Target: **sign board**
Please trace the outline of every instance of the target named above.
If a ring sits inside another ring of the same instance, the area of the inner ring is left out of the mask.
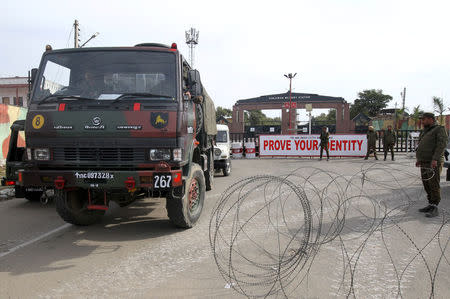
[[[320,135],[259,135],[259,150],[260,156],[320,156]],[[329,150],[330,156],[341,156],[356,157],[365,156],[367,152],[367,139],[366,135],[362,134],[360,135],[330,135],[329,144]]]
[[[255,128],[254,127],[250,127],[250,132],[255,132]]]
[[[307,133],[308,132],[308,128],[307,127],[303,127],[302,130],[303,133]]]
[[[269,131],[272,133],[275,132],[275,128],[274,127],[270,127]]]
[[[297,103],[295,102],[290,102],[292,103],[286,102],[283,103],[283,108],[290,109],[288,108],[293,108],[293,109],[297,108]]]
[[[312,104],[305,104],[305,108],[307,112],[311,112],[312,110]]]

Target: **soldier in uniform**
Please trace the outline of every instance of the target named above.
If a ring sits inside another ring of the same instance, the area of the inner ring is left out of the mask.
[[[323,128],[322,126],[322,131],[320,135],[320,159],[318,160],[322,160],[323,151],[324,149],[326,150],[327,160],[328,162],[329,158],[329,151],[328,147],[329,139],[329,133],[326,126],[324,126]]]
[[[419,137],[419,143],[416,152],[416,166],[421,168],[421,176],[425,191],[426,191],[429,205],[423,208],[419,209],[419,211],[425,213],[425,217],[434,217],[438,215],[438,205],[441,199],[440,188],[440,175],[442,168],[444,151],[447,144],[447,134],[445,128],[435,123],[435,117],[433,113],[426,112],[421,117],[424,128]]]
[[[373,126],[369,126],[367,134],[367,139],[368,143],[367,148],[367,153],[364,159],[367,160],[371,152],[373,151],[375,159],[378,160],[376,152],[376,141],[378,138]]]
[[[393,162],[394,160],[394,146],[396,141],[396,137],[395,132],[392,131],[392,127],[393,126],[389,125],[387,131],[384,131],[383,139],[384,155],[384,161],[386,161],[387,153],[388,155],[389,149],[391,152],[391,157]]]

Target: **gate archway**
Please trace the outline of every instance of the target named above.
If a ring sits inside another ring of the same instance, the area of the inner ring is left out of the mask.
[[[305,109],[305,104],[312,104],[312,109],[336,109],[336,133],[351,133],[354,129],[354,123],[350,120],[349,105],[342,97],[321,96],[317,94],[291,93],[291,101],[297,107],[289,110],[289,92],[285,93],[269,95],[265,95],[253,98],[238,100],[233,108],[231,133],[244,133],[244,111],[282,109],[281,122],[281,134],[297,134],[296,130],[289,130],[289,127],[296,128],[296,109]],[[291,123],[289,125],[289,118]]]

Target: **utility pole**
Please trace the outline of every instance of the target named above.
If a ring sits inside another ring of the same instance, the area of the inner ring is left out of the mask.
[[[193,69],[194,67],[194,49],[195,47],[198,43],[199,35],[199,31],[194,28],[190,28],[190,30],[189,31],[185,31],[186,43],[189,46],[190,50],[190,64]]]
[[[285,77],[289,79],[290,84],[289,85],[289,129],[291,129],[291,116],[292,102],[291,98],[292,100],[291,92],[292,94],[292,80],[296,75],[298,73],[291,74],[293,73],[289,73],[288,75],[284,74]]]
[[[402,93],[401,91],[402,103],[402,109],[404,112],[405,106],[405,102],[406,92],[406,88],[405,86]]]
[[[77,48],[79,47],[80,37],[80,33],[79,24],[78,20],[75,20],[74,25],[74,47]]]

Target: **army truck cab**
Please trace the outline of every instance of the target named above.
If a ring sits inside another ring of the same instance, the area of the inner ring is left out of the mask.
[[[159,44],[149,43],[132,47],[78,48],[45,51],[38,70],[32,72],[33,87],[25,126],[27,166],[20,174],[20,185],[53,187],[55,191],[55,203],[57,211],[64,220],[75,225],[89,225],[99,220],[108,208],[110,200],[125,206],[139,198],[148,195],[166,198],[166,206],[170,220],[177,226],[187,228],[194,226],[200,216],[205,198],[205,191],[212,188],[214,171],[213,152],[213,142],[216,131],[214,104],[201,83],[199,72],[191,68],[173,43],[171,47]]]
[[[224,176],[229,176],[231,172],[231,159],[230,155],[231,147],[231,142],[230,138],[229,129],[227,125],[217,124],[217,132],[214,149],[214,166],[216,170],[221,170]]]

